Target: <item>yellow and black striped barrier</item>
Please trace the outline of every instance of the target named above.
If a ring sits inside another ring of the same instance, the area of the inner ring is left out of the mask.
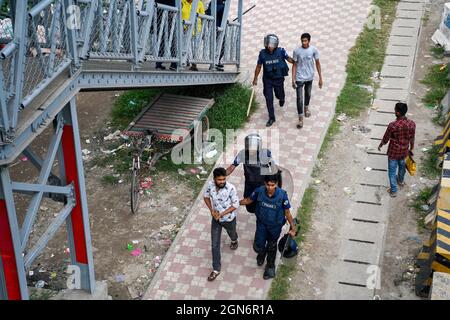
[[[416,279],[415,287],[417,296],[428,297],[432,282],[433,272],[442,272],[450,274],[450,151],[445,156],[440,184],[436,204],[436,215],[433,224],[430,240],[424,244],[421,252],[417,258],[416,264],[420,269]]]
[[[434,144],[440,146],[439,151],[439,159],[440,163],[444,160],[444,156],[449,150],[450,152],[450,111],[447,116],[447,120],[445,124],[444,128],[441,134],[437,137]]]

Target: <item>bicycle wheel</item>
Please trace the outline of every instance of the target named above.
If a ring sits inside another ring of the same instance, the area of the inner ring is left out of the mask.
[[[132,178],[131,185],[131,210],[133,214],[136,214],[138,210],[139,206],[140,194],[140,190],[139,171],[137,168],[133,168]]]

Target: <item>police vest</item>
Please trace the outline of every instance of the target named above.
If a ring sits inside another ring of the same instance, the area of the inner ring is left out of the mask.
[[[267,225],[274,226],[282,226],[286,221],[285,215],[283,207],[283,197],[284,199],[287,192],[277,187],[274,196],[271,198],[267,196],[265,187],[260,187],[257,189],[258,193],[256,212],[256,217],[263,223]]]
[[[262,49],[260,53],[262,55],[264,75],[263,76],[270,79],[275,79],[282,78],[288,75],[289,68],[286,62],[282,53],[282,48],[277,48],[271,55],[268,50]]]
[[[268,155],[270,150],[266,149],[261,149],[261,151],[256,155],[256,159],[250,159],[248,152],[245,152],[244,169],[245,182],[254,185],[264,185],[264,175],[262,175],[261,168],[269,168],[271,159]]]

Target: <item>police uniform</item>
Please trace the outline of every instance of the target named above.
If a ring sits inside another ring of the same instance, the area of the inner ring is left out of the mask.
[[[275,120],[275,117],[273,91],[275,93],[276,98],[280,100],[280,103],[284,103],[285,99],[284,82],[284,77],[288,75],[289,68],[286,62],[289,57],[284,48],[276,48],[272,54],[265,48],[260,51],[257,64],[263,66],[263,93],[266,100],[266,104],[270,119]]]
[[[233,165],[235,167],[240,166],[238,165],[243,162],[245,179],[244,198],[248,197],[253,193],[255,189],[261,186],[264,186],[264,176],[268,174],[274,174],[277,172],[270,172],[271,168],[275,165],[275,161],[272,158],[272,154],[270,150],[266,149],[262,149],[256,153],[255,159],[253,159],[247,150],[241,150],[234,160]],[[246,206],[247,211],[251,213],[256,213],[256,203],[251,204]]]
[[[264,261],[266,254],[267,256],[267,260],[266,271],[272,269],[273,275],[275,272],[275,262],[277,250],[277,241],[281,233],[282,228],[286,221],[285,210],[291,208],[288,196],[285,190],[277,187],[273,196],[269,197],[267,194],[266,188],[263,186],[257,188],[250,197],[251,200],[256,203],[256,231],[254,245],[254,249],[258,254],[258,260],[262,260],[261,266]]]

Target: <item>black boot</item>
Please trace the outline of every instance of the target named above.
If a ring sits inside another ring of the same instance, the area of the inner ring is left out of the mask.
[[[265,253],[259,253],[257,256],[256,261],[257,259],[257,264],[258,266],[262,266],[264,264],[266,256]]]
[[[268,243],[267,250],[267,263],[263,277],[266,280],[272,278],[274,278],[276,274],[275,265],[276,256],[277,252],[277,241],[275,240],[276,241],[271,241]]]

